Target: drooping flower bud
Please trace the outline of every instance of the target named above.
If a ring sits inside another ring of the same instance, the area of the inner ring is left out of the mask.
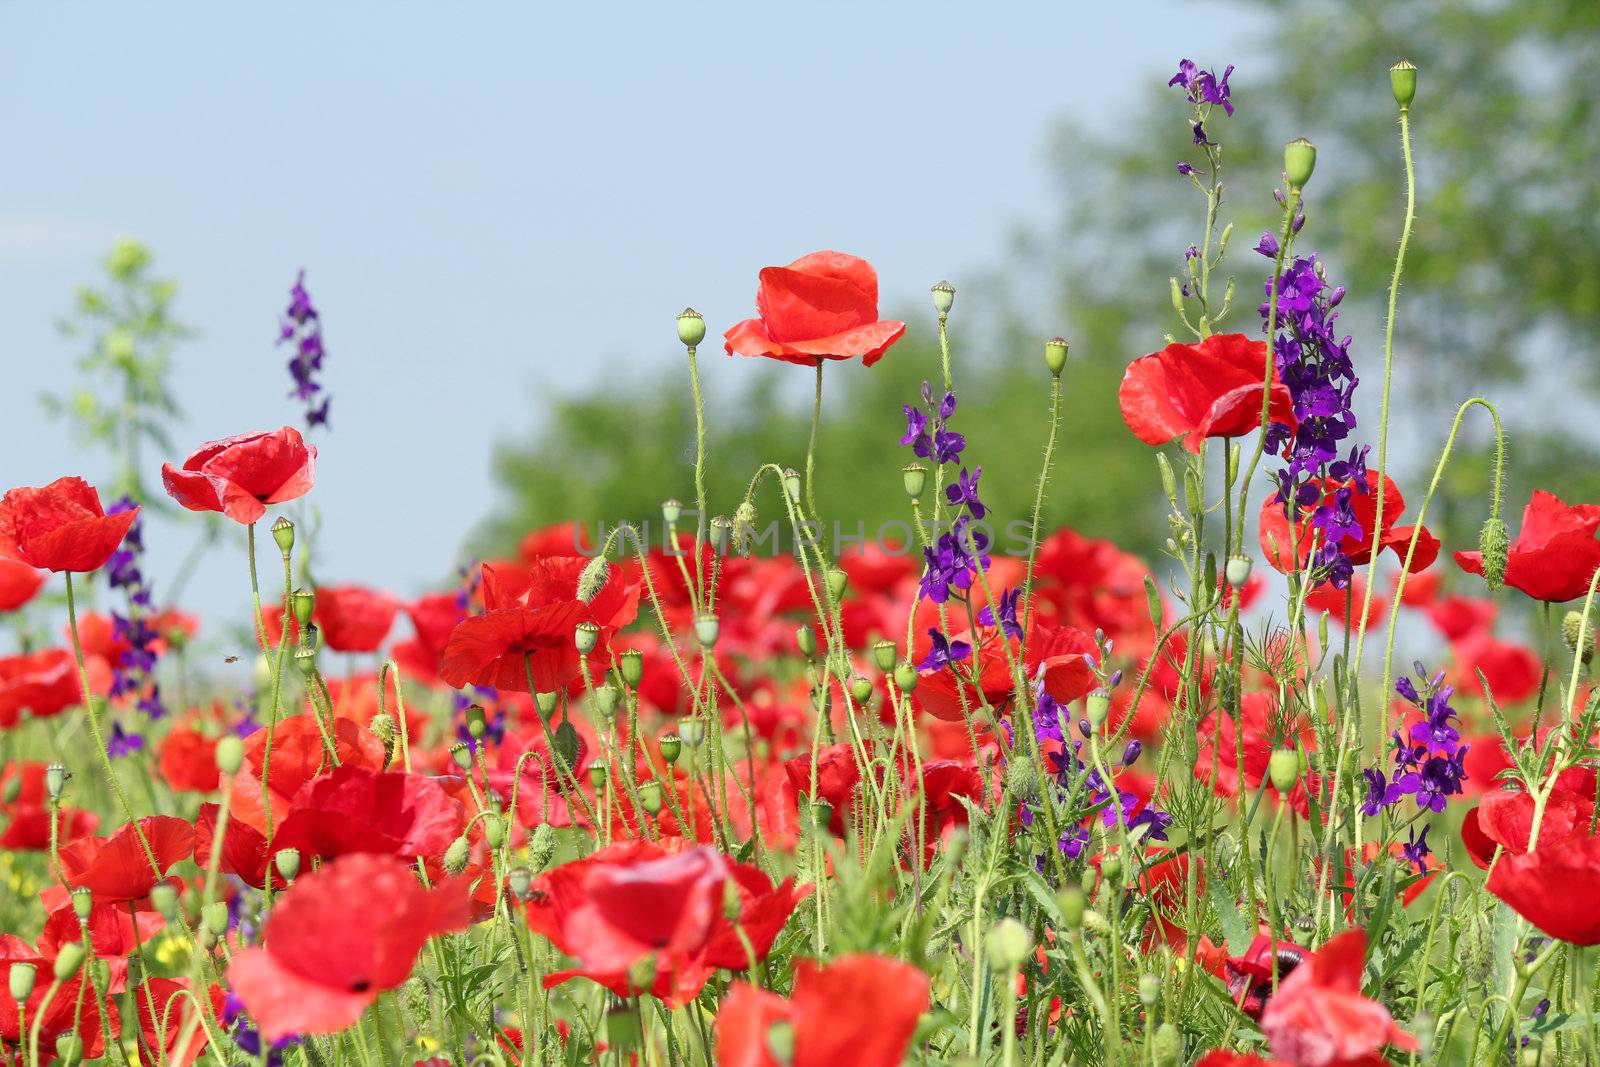
[[[682,739],[675,733],[669,733],[660,738],[659,744],[662,757],[670,765],[675,765],[681,753],[682,745]]]
[[[903,660],[895,667],[893,676],[896,687],[903,693],[909,694],[915,690],[918,680],[918,673],[915,667],[908,661]]]
[[[295,524],[285,516],[280,516],[271,527],[271,534],[286,560],[291,554],[295,541]]]
[[[529,836],[527,846],[528,865],[535,871],[543,871],[553,857],[557,843],[554,830],[548,823],[540,823]]]
[[[629,649],[620,653],[619,660],[619,670],[625,684],[635,688],[641,683],[643,671],[643,653],[637,649]]]
[[[243,754],[243,740],[231,733],[219,739],[216,746],[214,756],[218,771],[225,776],[231,776],[238,772],[242,764]]]
[[[1069,343],[1063,338],[1058,336],[1050,339],[1045,343],[1045,362],[1052,377],[1059,378],[1063,373],[1069,353]]]
[[[1480,535],[1480,549],[1482,574],[1490,591],[1497,591],[1503,587],[1508,557],[1509,539],[1505,523],[1496,516],[1492,516],[1485,522]]]
[[[1287,182],[1292,188],[1301,189],[1308,183],[1313,173],[1316,161],[1316,145],[1302,137],[1288,143],[1285,148],[1284,169]]]
[[[707,649],[714,648],[717,642],[720,630],[719,618],[713,614],[703,614],[695,619],[695,631],[696,637],[700,644]]]
[[[395,719],[387,713],[381,712],[372,718],[368,725],[369,732],[383,745],[384,753],[384,764],[386,767],[393,758],[395,745],[397,738],[397,725]],[[469,718],[469,733],[471,723]]]
[[[945,315],[952,309],[956,290],[948,281],[942,280],[931,287],[932,298],[935,309],[941,315]]]
[[[906,494],[912,499],[919,499],[924,492],[926,481],[926,468],[918,463],[910,463],[903,468],[903,484]]]
[[[1418,77],[1418,68],[1407,60],[1401,60],[1390,68],[1392,91],[1397,104],[1403,111],[1408,110],[1415,97]]]
[[[610,573],[609,563],[603,555],[595,555],[585,566],[580,574],[576,592],[577,599],[584,603],[591,603],[605,585]]]
[[[1184,1041],[1181,1032],[1176,1025],[1170,1022],[1164,1022],[1154,1032],[1151,1048],[1153,1067],[1182,1067],[1185,1057]]]
[[[467,865],[470,849],[470,843],[464,835],[456,838],[445,851],[443,858],[444,869],[450,874],[460,874]]]
[[[554,747],[553,754],[561,767],[570,770],[576,766],[582,743],[575,726],[569,721],[563,721],[553,732]]]
[[[1293,749],[1277,749],[1271,755],[1269,761],[1269,780],[1280,795],[1286,795],[1292,791],[1299,779],[1301,766],[1299,752]]]
[[[994,925],[989,932],[985,947],[990,967],[997,972],[1008,972],[1018,967],[1027,959],[1032,945],[1031,936],[1027,928],[1014,918],[1006,917]]]
[[[19,962],[12,964],[8,977],[9,991],[15,1003],[19,1005],[25,1004],[32,993],[36,982],[36,964]]]
[[[1591,661],[1595,648],[1595,632],[1593,626],[1585,626],[1585,620],[1582,612],[1574,610],[1566,613],[1562,622],[1562,631],[1564,640],[1569,650],[1581,657],[1581,662],[1586,664]]]
[[[702,342],[706,334],[706,324],[702,315],[692,308],[685,308],[676,318],[677,334],[681,342],[688,348],[694,348]]]
[[[580,655],[586,655],[593,652],[598,642],[599,628],[595,623],[585,621],[578,624],[574,631],[574,643]]]
[[[293,881],[298,875],[301,865],[301,854],[297,848],[284,848],[277,851],[274,857],[274,865],[278,873],[287,881]]]

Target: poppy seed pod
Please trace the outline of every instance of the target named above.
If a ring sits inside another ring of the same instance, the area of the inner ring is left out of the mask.
[[[528,867],[519,865],[507,872],[507,888],[515,898],[523,901],[527,901],[531,888],[532,872]]]
[[[619,660],[619,671],[625,684],[631,687],[636,687],[641,683],[643,672],[643,656],[641,651],[637,649],[629,649],[620,653]]]
[[[1229,586],[1236,590],[1241,589],[1248,580],[1251,574],[1253,565],[1251,559],[1245,556],[1231,556],[1225,566],[1225,577]]]
[[[826,832],[831,825],[834,809],[832,804],[823,799],[815,799],[809,806],[809,812],[811,820],[811,826],[819,832]]]
[[[639,789],[639,803],[646,813],[653,816],[660,812],[662,805],[662,797],[659,783],[651,780],[640,784]]]
[[[504,822],[497,814],[489,813],[483,817],[483,831],[486,844],[492,849],[499,849],[506,839],[506,827]]]
[[[696,618],[694,626],[697,639],[702,646],[709,649],[716,645],[720,628],[718,617],[713,614],[704,614]]]
[[[316,596],[314,590],[306,587],[301,587],[294,590],[290,598],[290,604],[291,612],[297,623],[303,628],[310,624],[315,610]]]
[[[794,468],[785,468],[782,473],[782,479],[785,490],[791,502],[800,503],[802,486],[800,474]]]
[[[1274,751],[1269,760],[1269,779],[1274,788],[1281,794],[1287,795],[1294,787],[1300,777],[1300,754],[1294,749],[1280,749]]]
[[[58,948],[52,971],[55,978],[59,981],[65,981],[75,975],[82,964],[85,956],[84,946],[79,942],[67,942]]]
[[[909,694],[915,690],[918,680],[918,674],[916,668],[908,661],[903,660],[895,667],[893,677],[896,687],[903,693]]]
[[[1313,143],[1302,137],[1288,143],[1285,148],[1284,171],[1287,182],[1293,189],[1301,189],[1310,181],[1316,162],[1316,148]]]
[[[536,708],[541,718],[549,719],[556,709],[558,702],[558,694],[554,691],[540,691],[534,697]]]
[[[443,865],[446,872],[453,875],[461,873],[467,865],[470,848],[470,843],[464,835],[456,838],[445,851],[443,858]]]
[[[728,553],[732,538],[733,524],[727,516],[717,515],[710,520],[710,542],[715,553],[719,556],[724,556]]]
[[[662,512],[664,521],[670,526],[675,525],[681,517],[682,503],[675,498],[670,498],[662,503]]]
[[[206,905],[202,912],[202,921],[204,929],[213,936],[220,939],[227,932],[229,925],[229,915],[227,903],[219,901]]]
[[[604,788],[607,778],[607,770],[604,764],[596,762],[591,765],[588,772],[589,779],[594,789],[598,791]]]
[[[935,309],[940,315],[945,315],[952,309],[955,296],[955,288],[947,281],[942,280],[931,287],[932,298]]]
[[[591,622],[581,622],[574,629],[574,642],[578,652],[585,656],[594,651],[598,643],[599,627]]]
[[[920,498],[924,492],[926,481],[926,469],[922,464],[913,463],[903,467],[903,484],[905,491],[909,497],[915,500]]]
[[[796,1042],[794,1024],[786,1019],[775,1020],[768,1028],[765,1037],[766,1048],[773,1060],[784,1067],[790,1067],[794,1059]]]
[[[670,765],[675,765],[681,753],[682,741],[680,737],[674,733],[665,734],[660,740],[659,744],[662,757]]]
[[[1403,111],[1408,110],[1415,97],[1418,77],[1418,68],[1407,60],[1402,60],[1390,68],[1392,91],[1397,104]]]
[[[893,670],[897,658],[895,645],[890,640],[880,640],[873,645],[871,653],[874,664],[881,672],[888,673]]]
[[[315,647],[307,646],[296,649],[292,658],[297,671],[303,676],[308,677],[317,671],[317,651]]]
[[[1111,695],[1109,691],[1103,687],[1097,687],[1088,694],[1085,699],[1085,717],[1092,727],[1097,728],[1104,723],[1109,713]]]
[[[52,762],[46,768],[45,781],[47,793],[51,800],[59,800],[64,791],[65,785],[71,775],[64,765],[58,762]]]
[[[88,888],[80,886],[71,891],[71,902],[74,913],[80,920],[87,920],[93,908],[93,898],[92,893]]]
[[[285,558],[288,558],[293,548],[295,540],[295,527],[293,522],[285,516],[280,516],[271,527],[271,535]]]
[[[274,857],[274,865],[279,874],[287,881],[293,881],[298,875],[301,865],[301,855],[298,849],[292,848],[285,848],[279,850]]]
[[[866,678],[862,676],[856,676],[850,683],[851,696],[857,704],[864,704],[871,698],[873,691],[872,683]]]
[[[848,575],[842,568],[834,567],[827,572],[826,579],[826,584],[831,600],[836,603],[842,599],[848,587]]]
[[[1088,902],[1086,895],[1081,888],[1072,885],[1060,893],[1056,900],[1065,927],[1070,930],[1076,930],[1083,925]]]
[[[473,754],[471,748],[464,742],[458,742],[451,746],[449,751],[453,761],[460,770],[467,771],[471,769],[473,761]]]
[[[1107,886],[1118,886],[1122,873],[1122,861],[1118,855],[1112,854],[1104,857],[1101,862],[1100,870]]]
[[[615,717],[618,708],[621,701],[621,691],[614,686],[606,685],[594,690],[593,696],[597,707],[602,717],[608,721]]]
[[[83,1046],[81,1039],[75,1031],[67,1030],[58,1035],[55,1042],[56,1057],[66,1067],[73,1067],[81,1061]]]
[[[8,977],[9,991],[14,1001],[19,1005],[26,1003],[33,991],[36,980],[36,966],[31,963],[20,962],[12,964]]]
[[[160,882],[152,888],[149,898],[156,911],[170,922],[175,919],[177,912],[178,894],[176,889],[168,882]]]
[[[691,749],[697,749],[705,741],[705,730],[704,721],[697,719],[686,719],[679,723],[677,732],[683,743]]]
[[[1505,523],[1495,515],[1485,521],[1480,536],[1480,546],[1482,575],[1490,591],[1497,591],[1503,587],[1508,560],[1509,538]]]
[[[1562,624],[1562,631],[1564,640],[1570,650],[1581,657],[1581,661],[1586,664],[1592,660],[1595,645],[1593,626],[1586,627],[1583,612],[1574,610],[1566,612]]]
[[[1019,967],[1028,957],[1031,946],[1031,936],[1027,928],[1014,918],[1008,917],[1001,920],[990,930],[985,946],[989,964],[996,971],[1007,972]]]
[[[692,308],[686,307],[677,317],[676,322],[677,334],[681,342],[688,348],[695,348],[703,341],[707,331],[706,324],[702,315]]]
[[[814,631],[809,625],[802,625],[796,631],[795,636],[798,649],[805,658],[810,659],[815,657],[817,650],[817,643]]]
[[[242,764],[243,756],[243,740],[234,734],[228,734],[218,740],[214,755],[216,765],[219,772],[226,776],[231,776],[238,772]]]
[[[1048,369],[1053,377],[1059,378],[1063,372],[1066,364],[1069,352],[1069,344],[1064,338],[1057,336],[1045,342],[1045,361]]]

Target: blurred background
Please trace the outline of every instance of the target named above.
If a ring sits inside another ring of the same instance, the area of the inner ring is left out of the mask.
[[[454,570],[549,522],[656,518],[662,498],[692,498],[692,409],[674,315],[688,304],[705,314],[712,509],[729,511],[759,462],[803,465],[812,375],[802,368],[723,356],[720,332],[753,312],[757,270],[826,247],[866,256],[880,271],[883,314],[911,328],[878,366],[830,366],[818,467],[821,510],[850,524],[904,516],[900,407],[939,366],[929,285],[952,281],[960,427],[1001,520],[1027,513],[1047,424],[1043,338],[1071,339],[1064,435],[1045,516],[1153,557],[1166,533],[1153,453],[1122,426],[1114,394],[1124,366],[1177,330],[1167,288],[1203,223],[1204,200],[1174,167],[1198,159],[1180,90],[1165,87],[1180,58],[1232,72],[1233,117],[1211,125],[1228,167],[1224,219],[1237,222],[1228,265],[1240,293],[1226,328],[1252,333],[1268,263],[1249,250],[1273,218],[1283,142],[1304,134],[1321,147],[1302,241],[1350,291],[1339,324],[1354,336],[1362,415],[1376,414],[1382,359],[1382,309],[1404,205],[1400,151],[1387,68],[1402,57],[1422,68],[1413,120],[1420,199],[1397,336],[1396,474],[1417,499],[1459,401],[1478,393],[1503,401],[1511,437],[1511,519],[1537,484],[1571,501],[1600,501],[1594,390],[1600,382],[1600,6],[1589,0],[1067,5],[854,4],[511,7],[285,3],[264,7],[8,5],[0,16],[0,116],[12,160],[0,189],[1,382],[0,484],[41,484],[69,472],[160,505],[159,464],[228,434],[302,423],[277,331],[299,270],[322,316],[329,423],[308,433],[321,450],[312,521],[318,579],[383,586],[406,596],[449,584]],[[239,535],[170,511],[145,534],[157,599],[237,617],[250,587],[239,552],[195,550]],[[1487,509],[1486,427],[1470,425],[1431,523],[1452,547],[1468,547]],[[151,257],[135,267],[107,252],[131,236]],[[132,332],[134,365],[113,335]]]

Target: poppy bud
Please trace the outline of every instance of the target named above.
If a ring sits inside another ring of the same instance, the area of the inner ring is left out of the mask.
[[[784,1067],[789,1067],[793,1062],[796,1041],[794,1026],[789,1020],[780,1019],[773,1022],[768,1028],[766,1035],[766,1047],[773,1060]]]
[[[1064,924],[1068,930],[1076,930],[1082,926],[1087,908],[1087,897],[1079,887],[1070,887],[1058,894],[1057,903]]]
[[[531,891],[532,872],[527,867],[518,865],[507,872],[507,886],[512,895],[519,900],[526,901]]]
[[[702,646],[709,649],[715,647],[719,634],[719,621],[717,616],[713,614],[703,614],[695,619],[695,631],[697,639]]]
[[[55,1044],[56,1057],[66,1067],[72,1067],[80,1061],[83,1050],[82,1042],[75,1031],[67,1030],[57,1036]]]
[[[492,849],[499,849],[506,839],[506,829],[504,821],[497,815],[491,812],[483,816],[483,831],[486,844]]]
[[[1287,182],[1293,189],[1301,189],[1306,185],[1313,173],[1316,161],[1316,148],[1313,143],[1302,137],[1288,143],[1285,148],[1284,169]]]
[[[535,693],[535,702],[536,708],[541,718],[548,720],[556,709],[558,701],[558,693],[553,690]]]
[[[580,752],[581,742],[575,727],[570,721],[563,721],[554,732],[554,755],[567,770],[575,766]]]
[[[1485,522],[1480,535],[1480,547],[1482,574],[1489,589],[1496,592],[1503,587],[1506,569],[1509,540],[1505,524],[1498,516],[1492,516]]]
[[[698,749],[705,739],[705,726],[703,721],[698,719],[687,719],[680,722],[677,731],[683,743],[691,749]]]
[[[1092,727],[1097,728],[1104,723],[1109,713],[1111,693],[1103,687],[1097,687],[1088,694],[1085,699],[1085,717]]]
[[[587,655],[593,651],[597,645],[599,634],[599,627],[591,622],[582,622],[575,627],[574,636],[574,643],[580,655]]]
[[[303,676],[309,678],[317,669],[317,651],[315,647],[307,646],[296,649],[292,658],[297,671]]]
[[[604,764],[596,762],[591,765],[588,772],[590,781],[594,789],[598,791],[604,787],[607,777],[607,770]]]
[[[295,539],[295,527],[293,522],[285,516],[280,516],[271,527],[271,534],[283,555],[287,559],[292,551]]]
[[[931,287],[932,299],[937,312],[941,315],[945,315],[951,310],[955,296],[955,288],[947,281],[943,280]]]
[[[1069,343],[1063,338],[1059,336],[1049,339],[1045,344],[1045,360],[1048,370],[1054,378],[1059,378],[1064,370],[1069,352]]]
[[[384,751],[384,764],[386,767],[393,757],[395,742],[397,738],[397,727],[394,718],[386,713],[378,713],[368,724],[369,731],[382,744]],[[471,728],[471,719],[469,714],[468,725],[470,734]]]
[[[903,693],[909,694],[915,690],[918,679],[918,674],[915,667],[908,661],[903,660],[895,667],[893,676],[896,687]]]
[[[169,921],[173,921],[176,917],[178,896],[177,891],[169,882],[160,882],[153,887],[149,895],[150,900],[156,911]]]
[[[1390,68],[1392,90],[1396,102],[1402,111],[1408,110],[1415,97],[1417,86],[1418,68],[1407,60],[1402,60]]]
[[[1225,577],[1229,586],[1236,590],[1241,589],[1248,580],[1251,574],[1253,564],[1251,558],[1244,556],[1233,556],[1228,559],[1225,568]]]
[[[546,867],[553,855],[556,847],[555,833],[548,823],[540,823],[529,836],[526,845],[529,867],[536,871],[541,871]]]
[[[1008,917],[1000,920],[990,931],[985,946],[989,964],[996,971],[1008,972],[1018,967],[1027,959],[1031,944],[1031,936],[1027,928],[1014,918]]]
[[[229,916],[227,903],[219,901],[206,905],[202,912],[202,921],[204,929],[216,938],[220,938],[227,932],[229,925]]]
[[[1580,655],[1582,662],[1586,664],[1591,661],[1595,647],[1593,627],[1586,627],[1583,613],[1574,610],[1566,613],[1563,619],[1562,628],[1563,637],[1570,651]]]
[[[301,865],[301,854],[297,848],[285,848],[278,850],[274,857],[274,865],[278,873],[287,881],[293,881],[298,875]]]
[[[903,468],[903,483],[905,491],[910,498],[919,499],[924,491],[926,480],[926,469],[922,464],[912,463]]]
[[[294,590],[290,598],[290,607],[292,615],[302,628],[310,624],[314,613],[316,598],[315,590],[305,587],[301,587]]]
[[[1269,779],[1274,788],[1282,795],[1288,794],[1294,787],[1300,777],[1300,757],[1298,751],[1291,749],[1280,749],[1273,752],[1269,760]]]
[[[19,774],[6,780],[0,791],[0,803],[8,804],[14,804],[20,796],[21,788],[21,778]]]
[[[615,717],[621,698],[621,691],[611,684],[595,689],[593,695],[596,706],[603,718],[608,721]]]
[[[675,498],[670,498],[662,503],[662,512],[664,520],[669,526],[675,525],[681,517],[682,503]]]
[[[1184,1043],[1182,1035],[1178,1028],[1170,1021],[1160,1025],[1154,1033],[1151,1050],[1154,1067],[1182,1067],[1185,1057]]]
[[[834,567],[827,572],[826,583],[830,598],[836,603],[842,599],[848,586],[848,574],[842,568]]]
[[[896,657],[896,650],[894,644],[887,640],[881,640],[873,645],[871,653],[874,664],[881,672],[888,673],[894,668]]]
[[[463,835],[456,838],[445,851],[443,858],[443,865],[446,872],[453,875],[461,873],[467,865],[470,848],[470,841]]]
[[[866,678],[862,676],[856,676],[850,683],[851,696],[857,704],[864,704],[871,698],[873,691],[872,683]]]
[[[34,989],[36,978],[36,966],[31,963],[18,962],[12,964],[9,974],[9,991],[14,1001],[19,1005],[25,1004]]]
[[[639,800],[641,806],[647,814],[654,816],[660,812],[662,805],[662,796],[659,783],[652,780],[639,784]]]
[[[241,768],[243,756],[243,740],[231,733],[219,738],[214,753],[214,758],[218,770],[222,775],[231,777]]]
[[[692,308],[686,308],[677,317],[676,321],[677,333],[680,340],[686,347],[693,349],[703,341],[706,334],[706,324],[702,315]]]
[[[659,744],[662,757],[670,765],[675,765],[681,753],[682,741],[680,737],[674,733],[665,734],[660,740]]]
[[[1036,788],[1037,778],[1033,763],[1026,759],[1013,759],[1007,767],[1006,786],[1013,796],[1030,796]]]
[[[59,946],[52,973],[58,981],[65,981],[76,974],[84,959],[85,953],[84,946],[79,942],[68,942]]]
[[[49,796],[52,800],[59,800],[62,795],[67,781],[72,776],[64,765],[58,762],[52,762],[47,766],[45,778],[46,789]]]
[[[810,659],[815,657],[817,650],[817,643],[814,631],[809,625],[802,625],[796,631],[795,636],[798,649],[805,658]]]
[[[792,468],[786,468],[782,473],[782,482],[791,502],[800,503],[802,483],[799,473]]]
[[[629,649],[620,653],[619,660],[619,670],[625,684],[636,688],[642,680],[643,666],[643,659],[642,652],[637,649]]]
[[[1141,976],[1138,985],[1138,995],[1141,1002],[1146,1008],[1153,1007],[1159,1002],[1162,991],[1162,982],[1155,974],[1148,973]]]
[[[604,586],[609,576],[609,564],[603,555],[596,555],[585,566],[580,574],[576,590],[577,599],[584,603],[591,603]]]

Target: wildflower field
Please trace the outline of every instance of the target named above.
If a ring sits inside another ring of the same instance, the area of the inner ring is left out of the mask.
[[[1192,240],[1170,281],[1171,313],[1128,358],[1116,403],[1170,506],[1164,554],[1152,560],[1039,518],[1061,483],[1092,475],[1056,444],[1077,403],[1070,340],[1052,337],[1030,353],[1050,431],[991,456],[967,444],[955,287],[935,283],[925,324],[940,346],[876,453],[841,471],[817,462],[823,396],[898,354],[908,324],[881,318],[874,266],[833,250],[758,270],[754,318],[725,326],[686,309],[675,321],[696,421],[690,456],[658,512],[528,530],[513,556],[483,560],[412,600],[317,564],[317,534],[340,510],[318,496],[316,459],[341,447],[325,379],[323,317],[302,271],[279,318],[297,423],[191,446],[148,431],[170,406],[161,351],[178,331],[140,246],[120,244],[109,264],[113,289],[81,294],[78,319],[125,400],[94,426],[119,459],[117,490],[101,492],[64,456],[58,481],[8,489],[0,509],[0,1064],[603,1065],[760,1067],[1600,1064],[1600,693],[1591,684],[1600,504],[1505,498],[1507,457],[1495,397],[1462,396],[1452,422],[1411,428],[1431,452],[1402,464],[1390,424],[1407,253],[1416,217],[1411,113],[1420,73],[1403,61],[1388,73],[1403,161],[1390,205],[1397,241],[1382,333],[1352,340],[1338,323],[1345,290],[1317,258],[1316,146],[1289,142],[1278,189],[1223,187],[1231,74],[1183,60],[1168,87],[1188,126],[1173,179],[1193,186]],[[706,427],[720,416],[702,389],[725,355],[786,362],[816,395],[810,448],[739,471],[743,496],[708,495]],[[212,524],[202,550],[229,555],[248,618],[200,620],[166,598],[145,561],[147,511]],[[1450,544],[1430,532],[1464,424],[1493,431],[1489,494],[1453,503],[1482,524],[1478,543]],[[885,479],[904,492],[903,518],[874,529],[816,508],[817,483]],[[985,503],[983,470],[1019,464],[1038,480],[1031,512],[1003,515]],[[1234,232],[1230,205],[1273,201],[1279,224],[1255,239]],[[244,688],[210,675],[199,647],[254,668]],[[1381,397],[1377,421],[1355,419],[1357,384]],[[1427,662],[1398,662],[1397,646],[1431,648]],[[1421,466],[1432,476],[1401,487],[1393,472]]]

